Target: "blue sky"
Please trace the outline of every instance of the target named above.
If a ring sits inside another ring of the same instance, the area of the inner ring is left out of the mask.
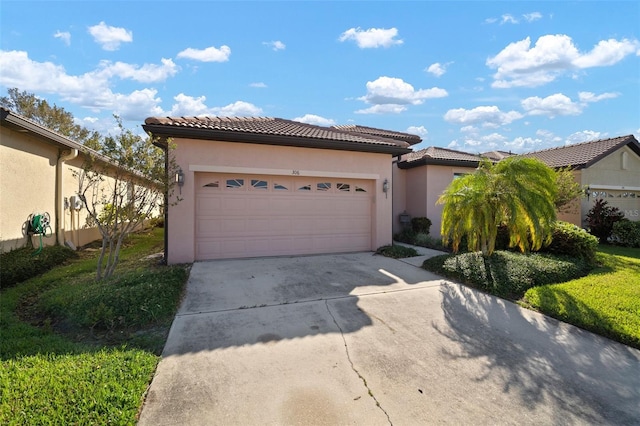
[[[0,1],[0,88],[4,96],[10,86],[31,92],[70,111],[85,126],[108,133],[114,127],[113,114],[121,116],[129,128],[139,127],[147,116],[247,115],[278,117],[322,125],[355,124],[420,134],[424,141],[416,149],[437,145],[475,153],[498,149],[523,152],[591,140],[640,133],[640,1],[547,2],[365,1],[210,2],[206,1],[92,1]]]

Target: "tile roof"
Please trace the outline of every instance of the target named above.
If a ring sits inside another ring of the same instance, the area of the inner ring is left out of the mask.
[[[479,155],[495,161],[503,160],[502,159],[516,155],[518,155],[511,152],[497,150],[495,151],[491,151],[483,153]]]
[[[434,146],[404,155],[398,166],[402,168],[409,168],[427,164],[447,164],[466,165],[475,168],[482,159],[479,155],[472,154],[460,151],[444,148]]]
[[[398,137],[394,138],[393,135],[404,135],[397,132],[385,131],[380,129],[378,134],[342,130],[336,127],[323,127],[280,118],[264,117],[150,117],[145,120],[145,130],[150,130],[154,133],[171,133],[171,129],[190,129],[191,137],[222,137],[228,137],[235,141],[241,141],[246,138],[246,142],[267,143],[272,142],[277,144],[285,138],[294,138],[297,142],[289,145],[304,146],[313,146],[324,143],[333,144],[343,149],[353,148],[359,150],[366,150],[370,148],[375,151],[385,152],[389,151],[398,154],[409,152],[410,143]]]
[[[349,132],[377,136],[399,140],[403,140],[411,145],[414,145],[422,141],[421,137],[417,135],[408,133],[387,130],[357,125],[334,125],[333,128]]]
[[[629,145],[630,148],[640,155],[640,145],[633,135],[629,135],[619,137],[586,142],[541,150],[523,154],[524,157],[533,157],[542,161],[550,167],[563,167],[586,168],[625,145]]]

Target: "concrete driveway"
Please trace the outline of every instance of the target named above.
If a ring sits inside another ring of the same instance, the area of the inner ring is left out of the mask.
[[[193,264],[185,298],[175,319],[140,417],[140,425],[298,425],[534,424],[640,424],[640,352],[501,300],[444,280],[406,262],[365,253],[202,262]]]

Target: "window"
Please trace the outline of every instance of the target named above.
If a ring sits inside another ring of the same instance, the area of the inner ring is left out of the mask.
[[[227,179],[226,184],[226,188],[231,189],[238,189],[243,187],[244,185],[244,179],[238,178],[234,179]]]
[[[304,185],[298,188],[298,191],[311,191],[311,185],[309,184],[305,185]]]
[[[219,182],[220,181],[215,181],[208,183],[202,186],[205,187],[218,188],[220,187]]]
[[[355,191],[358,192],[368,192],[365,189],[358,186],[357,185]]]
[[[454,173],[454,180],[460,177],[467,175],[467,173]]]
[[[253,179],[252,178],[251,183],[252,188],[256,189],[267,190],[268,188],[268,182],[264,180]]]
[[[339,191],[348,192],[350,191],[350,184],[344,183],[337,183],[336,187]]]
[[[289,189],[285,186],[276,182],[274,182],[274,190],[287,190]]]
[[[317,191],[329,191],[331,188],[331,183],[327,182],[320,182],[322,183],[317,183]]]

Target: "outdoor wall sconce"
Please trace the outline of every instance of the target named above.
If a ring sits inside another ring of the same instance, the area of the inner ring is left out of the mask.
[[[185,175],[184,174],[182,169],[180,167],[175,176],[175,180],[179,188],[181,195],[181,190],[184,184]]]
[[[387,198],[387,194],[389,189],[388,179],[385,178],[383,182],[382,189],[386,196]]]

